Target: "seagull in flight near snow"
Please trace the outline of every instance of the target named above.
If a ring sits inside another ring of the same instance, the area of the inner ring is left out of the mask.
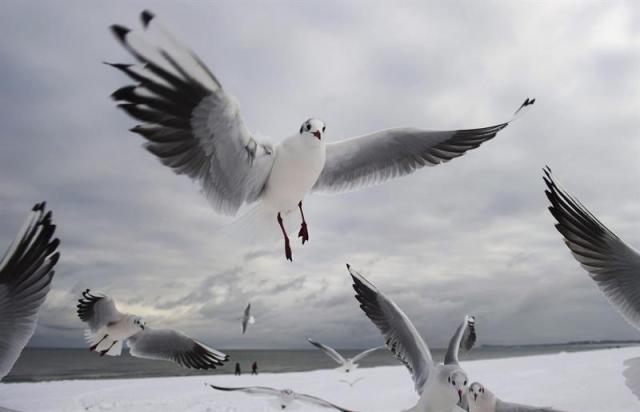
[[[44,202],[35,205],[27,221],[0,261],[0,380],[9,373],[36,329],[38,313],[48,294],[54,274],[54,268],[59,258],[58,246],[60,241],[54,237],[56,226],[52,222],[52,213],[46,211],[46,206]]]
[[[347,265],[360,307],[380,331],[388,348],[408,369],[414,382],[415,389],[420,396],[417,404],[404,412],[456,412],[465,411],[459,405],[463,404],[468,382],[467,373],[459,366],[459,354],[468,352],[476,342],[475,318],[467,315],[451,339],[442,365],[434,363],[430,350],[408,317],[393,301],[378,290],[360,274]]]
[[[368,349],[359,353],[352,358],[345,358],[333,348],[320,343],[314,341],[308,338],[309,343],[310,343],[319,349],[323,352],[329,357],[341,365],[338,369],[344,370],[344,372],[348,373],[353,370],[355,370],[358,366],[357,362],[361,360],[368,355],[373,352],[380,349],[384,349],[386,347],[384,345],[373,348]]]
[[[630,325],[640,330],[640,252],[620,238],[592,214],[582,203],[559,186],[554,180],[550,168],[545,167],[543,179],[547,187],[545,193],[551,205],[549,211],[557,222],[555,227],[564,238],[564,242],[570,250],[574,257],[587,272],[610,303]],[[623,373],[626,384],[635,396],[640,400],[640,357],[625,361],[626,368]]]
[[[513,120],[487,127],[446,131],[431,131],[414,128],[393,128],[330,143],[326,142],[327,124],[318,118],[309,118],[290,136],[277,145],[268,144],[253,135],[242,119],[236,99],[226,92],[219,81],[197,55],[181,44],[160,24],[151,12],[145,10],[141,15],[143,30],[137,32],[116,24],[111,27],[113,34],[140,64],[109,64],[122,72],[136,83],[114,91],[112,97],[124,111],[141,123],[130,130],[147,140],[145,148],[176,173],[186,175],[199,183],[205,196],[216,211],[228,215],[235,215],[242,206],[257,203],[253,213],[278,223],[284,239],[286,259],[293,260],[289,237],[282,217],[299,210],[301,221],[298,236],[304,245],[310,238],[303,210],[303,198],[310,192],[343,192],[377,184],[411,173],[425,166],[434,166],[460,156],[493,137]],[[516,113],[533,104],[536,99],[526,99]]]
[[[105,295],[93,295],[89,289],[83,292],[76,309],[80,319],[88,324],[89,328],[85,334],[87,341],[92,344],[89,350],[99,352],[101,356],[120,356],[125,340],[130,348],[130,355],[141,358],[172,361],[186,368],[201,369],[214,369],[230,359],[227,355],[209,347],[176,330],[168,329],[152,329],[147,326],[143,318],[132,314],[128,314],[118,311],[112,298]]]
[[[254,324],[255,322],[255,318],[251,314],[251,304],[249,303],[245,309],[244,312],[242,319],[241,317],[242,323],[242,332],[243,336],[245,334],[249,324]]]
[[[274,405],[280,410],[295,409],[298,403],[306,403],[313,406],[331,409],[335,409],[344,412],[356,412],[351,410],[345,409],[323,399],[313,396],[296,392],[290,389],[283,389],[281,390],[268,387],[259,386],[243,387],[224,387],[206,384],[214,389],[222,391],[238,391],[252,395],[276,397]]]

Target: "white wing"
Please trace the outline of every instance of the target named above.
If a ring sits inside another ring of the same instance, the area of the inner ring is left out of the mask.
[[[625,383],[634,395],[640,400],[640,358],[634,358],[625,361],[624,364],[625,368],[623,372],[625,379]]]
[[[536,407],[506,402],[496,399],[495,412],[561,412],[561,411],[548,407]]]
[[[51,223],[51,212],[45,212],[45,204],[41,203],[34,206],[28,220],[0,261],[0,380],[8,374],[36,329],[38,312],[46,297],[54,274],[53,268],[59,259],[59,253],[55,252],[60,242],[56,239],[52,240],[56,226]]]
[[[260,198],[273,163],[273,147],[259,142],[252,136],[241,118],[238,105],[232,97],[224,92],[220,83],[196,55],[180,44],[161,26],[150,12],[146,11],[141,14],[145,30],[141,34],[120,26],[112,26],[112,31],[132,55],[141,62],[141,66],[112,64],[138,84],[123,87],[111,95],[129,115],[144,123],[131,130],[147,139],[146,149],[158,157],[162,163],[172,168],[175,173],[184,174],[199,182],[205,194],[216,211],[233,216],[244,203],[252,203]]]
[[[281,395],[281,391],[273,388],[260,386],[242,387],[224,387],[208,384],[208,385],[214,389],[224,391],[238,391],[246,393],[251,395],[272,396],[278,397]]]
[[[345,358],[341,355],[334,349],[330,347],[320,343],[316,342],[311,339],[308,338],[308,341],[313,345],[318,348],[335,361],[339,364],[343,365],[347,362]]]
[[[421,394],[433,364],[430,352],[426,344],[409,319],[395,303],[380,292],[360,274],[347,265],[354,282],[353,287],[356,292],[356,298],[360,303],[361,308],[382,333],[387,347],[408,369],[414,382],[416,391]]]
[[[317,406],[327,408],[334,409],[345,412],[354,412],[354,411],[343,408],[336,405],[323,399],[313,396],[305,394],[294,393],[295,399],[299,401],[308,403]]]
[[[137,357],[151,359],[172,361],[186,368],[199,369],[214,369],[219,366],[222,366],[224,362],[228,361],[229,357],[223,353],[209,347],[178,331],[167,329],[159,329],[155,330],[147,327],[127,340],[127,343],[131,349],[130,354]]]
[[[384,345],[382,346],[377,347],[369,349],[368,349],[358,354],[350,360],[354,363],[356,363],[371,353],[378,350],[387,348]]]
[[[123,314],[117,310],[114,300],[110,297],[106,295],[95,295],[90,293],[90,288],[81,293],[83,297],[78,301],[77,310],[77,314],[82,321],[87,322],[92,333],[94,333],[111,322],[115,322],[123,318]]]
[[[551,176],[551,170],[546,168],[544,180],[547,186],[546,194],[551,204],[550,211],[558,223],[554,226],[563,236],[566,244],[575,258],[589,274],[610,302],[623,316],[632,325],[640,330],[640,254],[620,239],[587,210],[581,203],[556,185]]]
[[[506,127],[524,108],[533,104],[535,100],[526,99],[510,121],[493,126],[475,129],[450,131],[431,131],[409,128],[402,128],[383,130],[371,134],[326,144],[326,162],[321,174],[313,188],[315,191],[336,192],[352,190],[381,183],[391,179],[409,174],[425,166],[432,166],[440,164],[462,155],[494,137],[498,132]]]
[[[475,318],[472,316],[465,316],[465,319],[457,329],[450,341],[444,362],[446,364],[459,364],[459,355],[464,354],[471,350],[476,341],[475,322]]]

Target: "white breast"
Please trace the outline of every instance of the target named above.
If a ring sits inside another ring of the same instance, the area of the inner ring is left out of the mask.
[[[264,199],[265,205],[271,207],[276,211],[285,213],[296,208],[298,204],[310,190],[317,180],[324,166],[325,160],[325,146],[324,142],[308,136],[295,135],[287,139],[276,148],[276,155],[271,173],[268,180]]]

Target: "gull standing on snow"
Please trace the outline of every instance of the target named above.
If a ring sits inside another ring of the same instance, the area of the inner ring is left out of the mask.
[[[0,380],[8,374],[36,329],[38,313],[48,294],[54,273],[53,269],[59,258],[59,254],[56,250],[59,244],[59,239],[52,239],[56,228],[51,219],[52,213],[46,211],[46,206],[44,202],[35,205],[27,221],[0,261]]]
[[[551,204],[549,210],[557,222],[555,227],[562,235],[573,256],[590,275],[609,302],[623,317],[631,325],[640,330],[640,253],[617,236],[604,225],[576,199],[559,187],[552,178],[551,170],[547,167],[543,178],[547,187],[546,194]],[[627,385],[638,399],[640,399],[640,357],[625,361],[627,368],[624,372]]]
[[[247,328],[249,324],[253,324],[255,323],[255,319],[250,313],[251,308],[251,304],[249,303],[245,309],[244,312],[242,319],[241,317],[242,323],[242,334],[244,335],[246,332]]]
[[[469,407],[468,411],[471,412],[562,412],[555,409],[546,407],[535,407],[513,403],[505,402],[496,397],[492,392],[486,389],[483,385],[478,382],[474,382],[469,387],[467,397]]]
[[[348,373],[351,371],[356,369],[358,366],[357,362],[361,360],[368,355],[373,352],[380,349],[384,349],[386,347],[384,345],[366,350],[361,352],[352,358],[345,358],[341,355],[334,349],[330,347],[320,343],[314,341],[308,338],[308,341],[313,345],[318,348],[322,351],[329,357],[342,366],[338,367]]]
[[[98,352],[102,355],[120,356],[125,340],[130,348],[130,354],[135,357],[151,359],[172,361],[186,368],[201,369],[214,369],[229,360],[228,356],[199,342],[180,332],[170,329],[150,329],[141,317],[135,315],[122,313],[117,310],[113,299],[105,295],[92,295],[88,289],[82,293],[83,298],[79,300],[77,313],[81,320],[90,324],[85,336],[92,345],[89,350]]]
[[[116,90],[111,96],[128,115],[143,123],[130,130],[147,140],[145,148],[176,173],[186,175],[200,184],[204,194],[216,212],[234,216],[242,206],[259,202],[250,216],[261,216],[260,220],[253,223],[251,233],[262,220],[279,224],[284,239],[286,259],[292,260],[289,238],[282,217],[299,209],[301,224],[298,234],[303,244],[310,238],[302,206],[303,198],[310,192],[341,192],[378,184],[413,172],[423,167],[441,164],[459,156],[491,139],[514,119],[488,127],[447,131],[431,131],[414,128],[394,128],[326,144],[326,124],[322,120],[311,118],[303,122],[297,131],[277,145],[266,143],[252,134],[242,119],[237,101],[223,89],[221,83],[195,54],[175,40],[158,22],[152,13],[144,11],[141,16],[144,31],[134,32],[120,25],[111,26],[113,33],[140,64],[111,64],[137,83]],[[536,99],[526,99],[516,113],[533,104]]]
[[[334,409],[345,412],[356,412],[351,410],[345,409],[327,401],[317,397],[305,394],[298,393],[290,389],[285,389],[281,390],[268,387],[257,386],[245,387],[223,387],[207,384],[214,389],[224,391],[240,391],[251,395],[268,396],[276,398],[277,409],[283,410],[288,409],[293,409],[297,406],[296,403],[305,403],[320,407]]]
[[[467,316],[450,341],[444,364],[434,364],[429,348],[405,313],[390,299],[379,291],[360,274],[347,265],[354,283],[353,287],[361,308],[382,333],[387,347],[408,369],[414,382],[415,388],[420,397],[416,405],[404,412],[441,412],[462,411],[458,404],[463,402],[463,396],[466,392],[468,380],[466,373],[458,364],[458,353],[464,353],[472,348],[476,338],[474,317]]]

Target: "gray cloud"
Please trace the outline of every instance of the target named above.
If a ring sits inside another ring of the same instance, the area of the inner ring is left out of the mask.
[[[135,26],[144,2],[91,5],[69,0],[66,7],[51,3],[7,3],[0,18],[0,125],[0,246],[9,244],[31,204],[45,198],[53,209],[64,254],[32,344],[41,346],[82,345],[82,326],[74,312],[79,291],[88,287],[111,294],[128,309],[142,313],[150,322],[180,328],[221,348],[305,348],[307,335],[339,347],[362,347],[379,343],[379,334],[357,307],[344,264],[348,261],[400,304],[433,346],[442,346],[465,312],[478,315],[481,343],[532,343],[590,339],[626,339],[639,337],[608,304],[564,247],[547,212],[540,169],[548,163],[562,183],[627,242],[640,246],[640,208],[638,116],[640,89],[635,77],[640,59],[639,8],[631,2],[574,4],[454,1],[446,3],[402,2],[396,7],[360,2],[284,2],[277,4],[222,2],[154,5],[155,12],[208,63],[228,90],[240,100],[245,121],[254,131],[275,141],[296,131],[301,121],[315,115],[327,121],[330,139],[340,139],[378,129],[406,125],[435,129],[481,126],[506,120],[526,96],[538,98],[535,108],[489,143],[457,160],[372,189],[336,196],[310,196],[305,203],[311,238],[309,245],[294,244],[294,264],[284,262],[280,241],[252,244],[219,235],[231,220],[214,215],[194,183],[173,174],[141,148],[141,140],[126,130],[134,125],[107,97],[127,80],[100,62],[130,60],[106,29],[114,22]],[[250,300],[259,322],[242,338],[237,319]]]

